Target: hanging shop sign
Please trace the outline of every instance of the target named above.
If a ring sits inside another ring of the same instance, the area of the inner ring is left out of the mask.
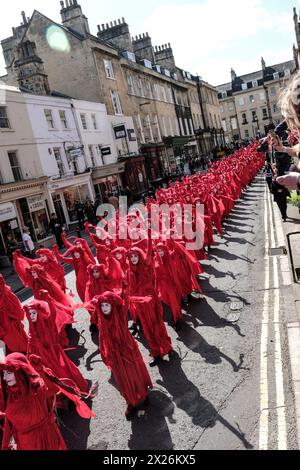
[[[115,127],[114,126],[115,138],[118,139],[126,138],[126,129],[124,125]]]
[[[101,152],[102,156],[106,156],[111,155],[111,148],[109,147],[103,147],[102,149],[101,147]]]

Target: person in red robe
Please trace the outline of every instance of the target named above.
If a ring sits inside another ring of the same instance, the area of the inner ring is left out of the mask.
[[[68,378],[72,380],[82,392],[87,392],[89,387],[88,384],[77,367],[68,357],[63,350],[59,343],[59,338],[54,319],[51,313],[49,306],[46,302],[35,300],[24,306],[29,324],[30,337],[28,350],[30,354],[36,355],[41,357],[43,364],[53,370],[57,377],[64,378]]]
[[[121,293],[122,289],[122,282],[124,278],[124,275],[118,262],[111,255],[107,263],[98,265],[96,264],[88,266],[88,273],[89,279],[86,287],[85,298],[85,302],[87,303],[94,299],[97,296],[101,295],[105,292],[110,291]],[[91,332],[95,332],[98,331],[98,320],[94,309],[87,308],[88,311],[91,317]]]
[[[22,282],[25,287],[29,287],[33,292],[35,298],[39,300],[39,292],[42,290],[47,290],[50,296],[58,302],[67,308],[74,307],[74,304],[71,299],[63,290],[60,285],[55,282],[53,278],[49,277],[43,266],[38,264],[31,267],[26,258],[21,257],[17,255],[14,258],[14,264],[15,270],[19,276]]]
[[[181,301],[180,292],[177,287],[181,281],[178,278],[174,279],[177,274],[172,263],[171,255],[167,247],[162,243],[158,243],[155,248],[156,255],[155,262],[155,268],[157,281],[157,285],[159,298],[163,303],[169,307],[172,312],[175,330],[179,331],[181,327],[180,324],[183,320],[183,316],[181,306]]]
[[[144,334],[150,348],[151,353],[154,359],[150,367],[156,366],[164,356],[172,354],[173,350],[172,344],[163,320],[163,309],[162,304],[158,297],[156,283],[152,245],[151,232],[148,232],[148,248],[147,253],[136,247],[131,248],[128,252],[129,264],[128,281],[128,291],[130,297],[138,297],[140,301],[130,301],[130,313],[135,323],[139,320],[142,326]]]
[[[65,307],[50,296],[48,291],[42,289],[38,294],[37,300],[40,300],[48,303],[50,309],[51,315],[55,323],[56,327],[59,337],[59,343],[62,348],[66,348],[69,344],[69,340],[67,334],[66,329],[68,325],[72,325],[74,322],[74,309],[70,307]]]
[[[0,340],[5,343],[8,353],[16,352],[27,353],[28,337],[24,329],[23,321],[25,316],[24,311],[19,300],[6,283],[2,275],[0,273]]]
[[[66,293],[67,289],[64,270],[62,266],[58,263],[54,255],[51,250],[43,248],[36,251],[37,259],[33,259],[25,258],[22,254],[20,250],[16,250],[14,254],[15,257],[21,258],[31,267],[38,265],[42,266],[49,277],[53,279],[61,288]]]
[[[87,267],[91,264],[91,260],[85,250],[79,247],[74,247],[70,248],[63,256],[59,252],[58,246],[54,244],[53,250],[57,258],[60,262],[69,264],[74,267],[76,276],[76,286],[78,295],[83,303],[85,300],[85,296],[86,286],[88,282],[88,274]],[[69,253],[72,256],[68,257]],[[93,263],[96,261],[94,259]]]
[[[126,418],[130,420],[136,408],[147,400],[148,390],[153,388],[152,382],[137,343],[128,330],[127,325],[128,302],[123,300],[120,296],[113,292],[107,292],[102,295],[94,299],[99,323],[100,339],[100,351],[104,364],[111,370],[120,392],[126,401],[127,405]]]
[[[95,262],[95,258],[86,240],[82,238],[71,237],[67,237],[66,233],[62,233],[62,239],[64,244],[67,249],[75,248],[84,250],[86,254],[90,259],[90,262],[93,263]],[[74,238],[74,244],[73,244],[69,241]]]
[[[57,425],[53,406],[49,405],[49,398],[46,385],[25,356],[19,353],[14,353],[7,356],[4,363],[0,364],[1,378],[5,408],[5,416],[4,431],[2,443],[2,450],[9,450],[13,448],[12,439],[14,439],[16,450],[21,451],[59,451],[68,450]]]

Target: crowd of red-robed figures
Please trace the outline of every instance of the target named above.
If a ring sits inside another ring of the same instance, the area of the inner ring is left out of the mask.
[[[253,144],[246,149],[239,150],[233,156],[213,164],[206,173],[185,178],[166,189],[157,190],[156,199],[147,200],[148,211],[155,204],[192,204],[194,209],[200,201],[204,206],[206,215],[201,217],[204,233],[204,247],[195,251],[186,250],[187,241],[185,234],[180,241],[164,235],[154,237],[140,212],[133,211],[125,218],[117,218],[117,234],[129,231],[127,239],[120,235],[113,239],[103,228],[85,225],[96,251],[97,262],[85,239],[63,239],[67,250],[62,256],[55,245],[52,250],[42,249],[37,251],[38,258],[33,260],[23,257],[19,250],[14,254],[14,267],[25,287],[32,289],[35,300],[23,306],[0,275],[0,339],[6,346],[6,356],[0,364],[0,421],[3,450],[66,450],[66,445],[58,427],[56,415],[58,409],[65,406],[67,400],[74,402],[78,413],[84,420],[96,417],[84,401],[95,396],[95,384],[90,384],[66,354],[69,343],[67,331],[74,322],[74,312],[83,306],[90,313],[91,331],[99,331],[99,347],[103,362],[111,370],[120,393],[127,403],[126,418],[131,419],[137,407],[147,403],[147,395],[152,383],[147,366],[154,367],[168,355],[172,358],[173,347],[163,319],[163,306],[167,306],[172,313],[176,332],[180,329],[184,320],[182,306],[200,297],[199,275],[203,272],[200,262],[207,257],[204,248],[214,246],[214,227],[221,236],[223,221],[230,213],[245,187],[250,184],[264,165],[264,155],[257,152],[257,145]],[[77,292],[82,304],[75,304],[73,294],[67,288],[64,269],[59,262],[70,264],[75,270]],[[134,336],[138,325],[142,330],[152,357],[150,365],[142,356]],[[25,331],[23,322],[26,316],[30,328]],[[129,315],[133,321],[132,333],[128,327]],[[160,230],[164,228],[165,217],[161,216]],[[195,212],[192,227],[196,229]]]

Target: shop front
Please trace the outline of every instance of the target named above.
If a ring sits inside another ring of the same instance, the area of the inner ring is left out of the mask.
[[[143,194],[147,192],[149,187],[148,179],[145,164],[145,156],[126,157],[125,166],[125,172],[123,178],[123,188],[128,186],[137,200],[141,198]]]
[[[48,183],[48,187],[52,200],[52,206],[58,217],[62,223],[68,226],[78,223],[78,219],[76,209],[76,204],[80,203],[84,205],[88,200],[93,201],[94,197],[91,180],[91,173],[85,173],[87,174],[66,178],[63,180],[51,181]]]
[[[0,186],[0,251],[2,255],[6,250],[7,235],[12,235],[22,247],[22,234],[24,227],[28,227],[32,238],[35,243],[43,243],[48,241],[52,236],[49,230],[49,214],[47,196],[47,178],[41,178],[41,179],[26,181],[4,185]]]
[[[157,187],[162,185],[163,178],[164,174],[169,172],[169,167],[167,157],[166,148],[162,143],[157,145],[143,145],[141,150],[145,157],[145,164],[147,175],[150,185]]]
[[[105,201],[107,194],[113,194],[120,195],[120,190],[122,187],[122,176],[125,170],[125,163],[120,163],[105,166],[94,170],[92,176],[94,189],[96,196],[101,202]]]
[[[12,235],[15,240],[19,243],[23,242],[22,241],[22,237],[18,219],[16,207],[14,203],[8,202],[9,203],[0,204],[0,257],[5,257],[7,254],[7,239],[8,235]]]

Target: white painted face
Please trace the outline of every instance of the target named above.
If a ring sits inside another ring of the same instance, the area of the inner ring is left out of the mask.
[[[116,253],[115,256],[118,261],[120,261],[122,258],[122,254],[120,253]]]
[[[76,248],[82,248],[81,242],[76,242],[75,244]]]
[[[75,259],[78,259],[76,260],[80,259],[81,256],[79,252],[74,252],[74,255]]]
[[[17,381],[14,373],[9,371],[4,371],[3,377],[5,382],[7,383],[8,387],[12,387],[16,385]]]
[[[160,257],[164,257],[165,253],[163,250],[159,249],[158,252],[158,253]]]
[[[101,305],[101,309],[103,313],[103,314],[107,316],[111,314],[112,310],[112,308],[111,304],[107,303],[102,303]]]
[[[111,245],[111,241],[108,239],[107,238],[105,242],[106,246],[110,246]]]
[[[92,273],[94,278],[97,279],[101,278],[100,277],[100,272],[98,271],[93,271]]]
[[[138,265],[139,261],[139,255],[133,254],[130,256],[130,260],[131,262],[134,266]]]
[[[48,259],[46,255],[42,255],[41,260],[43,263],[47,263],[48,261]]]
[[[29,314],[32,322],[35,323],[37,320],[38,316],[38,312],[36,310],[32,309],[30,311],[29,309]]]
[[[32,275],[33,279],[38,279],[38,273],[36,271],[32,271]]]

